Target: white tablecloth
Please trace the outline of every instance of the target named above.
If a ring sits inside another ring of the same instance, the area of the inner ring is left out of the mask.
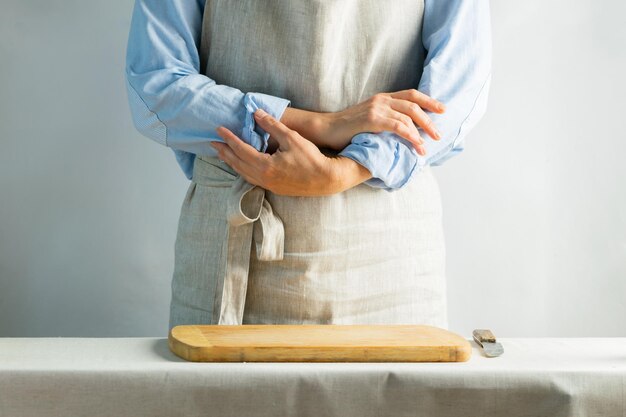
[[[474,350],[469,362],[455,363],[188,363],[169,352],[166,338],[0,338],[0,417],[39,416],[221,416],[273,416],[438,416],[495,416],[516,417],[599,416],[626,417],[626,338],[498,338],[504,348],[504,355],[488,359],[470,337]]]

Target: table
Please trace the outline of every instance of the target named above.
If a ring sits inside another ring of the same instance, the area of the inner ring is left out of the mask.
[[[0,338],[0,417],[39,416],[152,416],[256,416],[360,416],[465,416],[546,417],[569,416],[626,416],[626,338],[498,338],[504,348],[504,354],[496,358],[485,357],[478,345],[468,336],[473,348],[472,358],[468,362],[446,363],[203,363],[186,362],[170,352],[165,338]]]

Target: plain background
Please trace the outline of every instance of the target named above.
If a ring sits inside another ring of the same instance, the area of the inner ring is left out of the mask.
[[[468,137],[465,151],[434,170],[442,189],[447,247],[447,266],[450,330],[470,337],[474,328],[488,328],[501,337],[626,336],[626,155],[624,101],[626,94],[626,2],[619,0],[532,0],[523,2],[495,1],[491,3],[494,46],[493,78],[488,113]],[[124,84],[125,51],[133,1],[113,0],[107,2],[4,0],[0,22],[0,336],[166,336],[175,238],[180,207],[188,185],[170,150],[139,134],[132,125]]]

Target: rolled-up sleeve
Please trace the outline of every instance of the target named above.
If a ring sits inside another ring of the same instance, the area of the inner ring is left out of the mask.
[[[260,107],[277,119],[281,118],[285,110],[292,103],[288,99],[257,92],[244,92],[234,87],[217,83],[206,75],[200,73],[199,47],[204,9],[204,0],[135,0],[127,44],[125,74],[127,96],[134,126],[141,134],[164,146],[171,148],[186,176],[190,179],[194,155],[217,155],[216,150],[208,144],[212,141],[224,141],[216,132],[217,127],[223,125],[261,152],[266,152],[269,134],[256,124],[252,113]]]
[[[369,169],[372,175],[365,183],[371,186],[393,191],[403,186],[426,165],[439,165],[464,149],[466,136],[485,114],[491,79],[492,43],[489,4],[488,0],[425,0],[422,40],[427,53],[418,90],[446,104],[446,112],[442,114],[426,111],[441,133],[441,140],[432,140],[419,126],[418,130],[425,141],[426,156],[422,156],[417,153],[409,141],[390,131],[384,131],[379,133],[363,132],[353,136],[351,143],[339,154],[349,157]]]

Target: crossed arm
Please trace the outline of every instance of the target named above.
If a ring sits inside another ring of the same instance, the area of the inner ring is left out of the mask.
[[[323,154],[318,147],[343,150],[354,132],[349,132],[352,125],[356,132],[368,130],[368,122],[383,128],[387,124],[397,128],[401,134],[406,134],[418,153],[424,154],[423,141],[417,132],[403,133],[404,125],[388,115],[395,113],[389,111],[413,100],[443,111],[443,105],[414,90],[404,90],[399,92],[378,94],[363,103],[337,113],[317,113],[294,109],[290,115],[285,115],[290,108],[286,109],[281,121],[259,109],[254,114],[257,125],[271,136],[266,153],[260,153],[227,128],[219,127],[218,133],[226,143],[211,142],[218,153],[218,157],[228,164],[247,181],[281,195],[308,196],[333,194],[350,188],[372,178],[371,172],[361,164],[348,157]],[[419,120],[430,132],[433,137],[439,138],[439,134],[430,119]],[[298,128],[300,123],[311,125],[307,138],[288,126]],[[409,106],[413,118],[421,119],[424,114],[421,108]],[[406,125],[414,126],[411,118]]]
[[[325,125],[323,115],[292,108],[288,99],[252,92],[244,93],[236,88],[219,84],[199,72],[198,50],[204,4],[204,0],[172,0],[164,3],[154,0],[136,0],[129,35],[126,60],[126,83],[134,125],[142,134],[172,149],[187,178],[191,179],[194,155],[217,155],[210,142],[225,142],[222,126],[228,129],[238,138],[262,155],[277,145],[270,140],[271,135],[259,125],[253,115],[257,109],[264,109],[274,118],[315,144],[315,132],[322,132]],[[445,114],[423,105],[428,117],[440,131],[440,139],[418,142],[417,136],[425,132],[435,139],[429,130],[406,122],[381,130],[365,129],[357,132],[328,165],[337,168],[332,177],[349,178],[348,184],[355,184],[370,175],[365,184],[391,191],[401,187],[426,164],[438,165],[463,149],[464,137],[484,114],[490,77],[491,61],[491,45],[488,0],[425,0],[423,43],[427,52],[423,74],[417,90],[446,104]],[[403,115],[418,123],[417,116],[407,109]]]

